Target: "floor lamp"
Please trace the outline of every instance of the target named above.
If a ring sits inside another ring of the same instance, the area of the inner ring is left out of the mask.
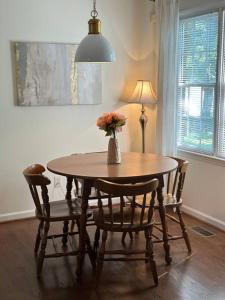
[[[142,138],[142,152],[145,153],[145,130],[148,120],[147,116],[145,113],[145,104],[156,104],[156,96],[152,87],[152,85],[150,81],[140,80],[138,80],[133,94],[131,98],[132,99],[128,101],[131,103],[137,103],[142,105],[141,114],[139,121],[141,126]]]

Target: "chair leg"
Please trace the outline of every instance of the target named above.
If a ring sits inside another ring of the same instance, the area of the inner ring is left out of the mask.
[[[127,233],[128,233],[131,240],[133,240],[133,233],[131,232],[123,232],[122,237],[122,243],[124,243]]]
[[[38,252],[41,239],[41,231],[43,227],[43,221],[40,221],[38,228],[38,230],[36,238],[35,246],[34,251],[36,255],[37,253]]]
[[[188,234],[186,228],[185,224],[183,220],[182,213],[180,210],[180,207],[177,207],[176,212],[177,210],[178,218],[179,216],[180,225],[183,235],[189,254],[190,252],[191,254],[192,250]]]
[[[154,282],[157,287],[158,283],[158,277],[156,265],[154,258],[153,246],[152,239],[152,234],[153,226],[150,227],[152,228],[145,230],[146,246],[146,258],[149,259],[150,263],[151,270]]]
[[[47,238],[50,225],[50,223],[49,222],[45,222],[44,227],[44,232],[43,237],[41,243],[41,249],[38,257],[37,266],[37,276],[39,277],[41,273],[44,259],[45,255],[45,251],[47,243]]]
[[[157,195],[159,207],[159,213],[162,226],[163,234],[163,241],[165,253],[165,260],[168,265],[171,263],[172,259],[170,255],[170,246],[168,240],[168,231],[166,219],[166,214],[164,205],[163,200],[164,200],[161,187],[160,189],[159,187],[157,190]]]
[[[97,227],[95,234],[94,247],[94,251],[96,257],[97,255],[97,250],[99,246],[100,233],[100,229]]]
[[[63,246],[66,246],[67,244],[68,239],[69,225],[69,221],[67,220],[64,221],[63,231],[63,235],[62,240]]]
[[[132,232],[128,232],[129,235],[131,240],[133,240],[133,233]]]
[[[93,270],[97,269],[96,268],[95,255],[95,254],[91,246],[91,244],[89,236],[87,230],[86,232],[86,240],[87,250],[89,257],[90,261],[92,265]]]
[[[107,238],[107,231],[104,230],[102,236],[102,242],[99,253],[97,260],[97,264],[96,277],[96,287],[97,287],[99,282],[103,266],[104,260],[105,247]]]
[[[72,220],[71,223],[70,232],[72,233],[74,231],[75,225],[76,224],[75,220]]]
[[[124,243],[127,233],[126,230],[124,233],[123,231],[122,238],[122,243]]]
[[[144,231],[145,235],[146,243],[145,258],[145,263],[148,263],[150,259],[149,258],[149,231],[147,229]]]

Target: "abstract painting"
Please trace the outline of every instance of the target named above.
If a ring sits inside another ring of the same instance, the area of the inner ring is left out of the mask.
[[[51,43],[29,42],[13,42],[15,53],[16,75],[17,105],[22,106],[41,106],[64,105],[89,104],[100,104],[102,100],[102,88],[101,67],[99,64],[75,63],[75,56],[78,45],[74,44]]]

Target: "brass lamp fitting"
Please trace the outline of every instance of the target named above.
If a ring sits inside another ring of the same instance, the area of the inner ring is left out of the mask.
[[[100,34],[101,32],[101,22],[100,20],[95,18],[94,16],[93,18],[89,20],[88,25],[89,23],[89,34]]]

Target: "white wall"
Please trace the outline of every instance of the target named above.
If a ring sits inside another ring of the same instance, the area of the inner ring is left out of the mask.
[[[184,209],[187,212],[224,230],[225,230],[225,163],[208,159],[202,159],[197,156],[186,155],[182,155],[189,160],[190,164],[190,169],[189,169],[185,184],[184,195],[183,195],[185,204]],[[221,4],[225,4],[225,1],[189,0],[190,1],[182,0],[181,3],[181,9],[187,9],[193,12],[197,10],[203,10]]]
[[[103,33],[112,43],[117,55],[117,60],[115,64],[103,65],[103,105],[92,106],[38,107],[18,107],[14,105],[13,78],[10,48],[10,41],[38,41],[78,43],[87,33],[87,24],[92,6],[92,0],[0,0],[0,153],[0,221],[11,217],[14,212],[18,218],[17,213],[24,212],[23,217],[33,209],[33,204],[21,171],[30,164],[37,162],[45,164],[50,160],[57,157],[77,152],[86,152],[107,149],[107,140],[102,133],[97,129],[95,123],[97,118],[101,113],[118,109],[126,114],[128,118],[128,125],[120,137],[122,150],[140,150],[140,134],[138,120],[140,108],[135,105],[127,105],[118,100],[128,96],[134,86],[137,79],[151,77],[150,63],[151,59],[151,32],[149,24],[149,15],[152,4],[146,0],[98,0],[98,6],[99,14],[103,24]],[[147,129],[150,137],[154,136],[154,126],[150,131],[150,122]],[[148,109],[149,118],[152,114],[154,125],[154,109]],[[148,143],[148,150],[152,147],[149,138]]]
[[[224,230],[225,230],[225,164],[224,162],[205,160],[197,156],[196,157],[186,154],[187,155],[179,155],[187,159],[190,163],[190,167],[187,174],[183,198],[184,198],[184,211],[213,225]]]

